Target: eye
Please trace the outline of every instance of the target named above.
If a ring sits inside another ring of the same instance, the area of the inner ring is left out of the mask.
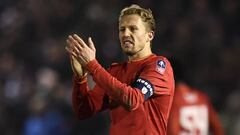
[[[121,32],[125,31],[125,28],[121,27],[122,28],[119,28],[120,33]]]
[[[138,28],[136,27],[130,27],[130,30],[133,32],[138,30]]]

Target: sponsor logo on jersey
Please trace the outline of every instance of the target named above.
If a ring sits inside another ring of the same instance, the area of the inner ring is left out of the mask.
[[[162,60],[158,60],[156,66],[156,70],[161,74],[163,74],[165,72],[166,68],[166,63]]]

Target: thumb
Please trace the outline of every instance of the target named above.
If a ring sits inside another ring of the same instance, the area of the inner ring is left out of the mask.
[[[88,38],[89,48],[92,48],[90,49],[95,50],[95,47],[93,42],[91,38],[91,37]]]
[[[72,66],[73,63],[73,56],[71,55],[69,56],[71,64]]]

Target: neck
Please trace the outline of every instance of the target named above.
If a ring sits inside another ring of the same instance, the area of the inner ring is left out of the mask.
[[[142,50],[131,56],[128,56],[128,60],[130,61],[134,61],[143,59],[151,55],[152,53],[151,49],[152,48],[148,47],[146,48],[145,48]]]
[[[128,61],[134,61],[143,59],[151,55],[152,53],[152,52],[151,48],[150,43],[146,45],[145,46],[145,47],[141,49],[133,55],[129,55],[128,57]]]

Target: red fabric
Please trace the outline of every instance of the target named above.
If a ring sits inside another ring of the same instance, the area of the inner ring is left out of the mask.
[[[223,129],[215,111],[207,95],[200,91],[192,88],[183,83],[179,83],[176,87],[174,99],[173,103],[169,120],[168,129],[168,135],[178,135],[182,134],[201,135],[205,135],[209,134],[210,129],[213,134],[214,135],[222,135],[224,134]]]
[[[166,135],[166,127],[173,98],[174,88],[174,82],[172,70],[170,63],[168,62],[166,58],[154,55],[152,55],[142,60],[112,65],[108,71],[108,72],[101,67],[96,60],[89,62],[87,68],[97,85],[91,91],[86,84],[87,83],[79,84],[74,79],[73,102],[73,109],[79,118],[86,118],[91,116],[98,112],[107,108],[110,109],[111,120],[110,131],[110,135]],[[140,90],[131,86],[138,76],[151,82],[154,87],[154,92],[152,96],[146,100],[144,100],[144,96]],[[166,64],[166,69],[163,73],[159,73],[156,69],[156,62],[162,59]]]

